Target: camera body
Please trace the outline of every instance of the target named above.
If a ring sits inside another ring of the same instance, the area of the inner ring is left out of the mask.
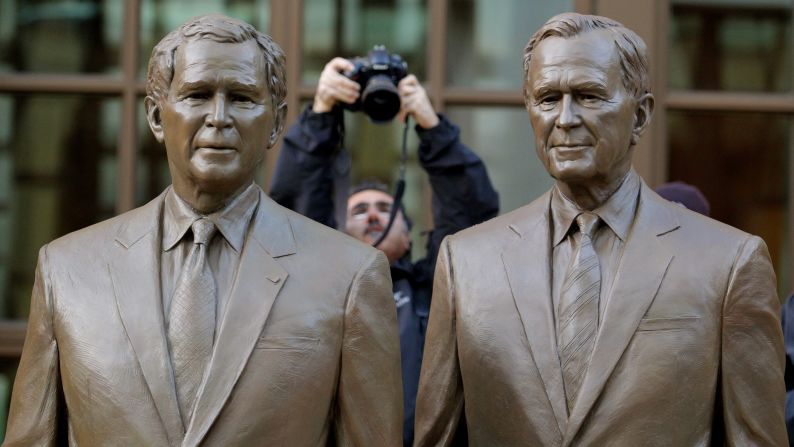
[[[368,53],[367,57],[356,57],[350,61],[355,67],[344,75],[361,85],[361,93],[357,101],[353,104],[343,104],[344,108],[354,111],[362,111],[375,123],[385,123],[390,121],[396,116],[400,109],[401,102],[396,86],[407,74],[407,65],[398,54],[389,54],[384,45],[376,45]]]

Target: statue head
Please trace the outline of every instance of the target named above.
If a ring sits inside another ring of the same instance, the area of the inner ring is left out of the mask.
[[[218,198],[221,202],[236,195],[252,182],[256,168],[264,158],[265,151],[274,145],[283,128],[286,109],[285,57],[282,51],[271,39],[245,22],[218,15],[209,15],[193,18],[163,38],[153,50],[148,69],[146,107],[149,124],[158,141],[165,144],[174,187],[177,193],[195,207],[189,198],[203,194]]]
[[[529,40],[524,53],[524,92],[525,102],[535,134],[538,155],[549,173],[560,182],[571,184],[607,184],[623,178],[630,168],[633,149],[650,121],[653,109],[653,97],[650,93],[646,47],[641,38],[619,23],[607,18],[573,13],[565,13],[551,18]]]

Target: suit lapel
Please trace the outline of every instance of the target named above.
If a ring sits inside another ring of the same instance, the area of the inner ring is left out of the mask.
[[[261,192],[260,201],[240,258],[236,280],[231,293],[204,381],[200,389],[192,418],[186,433],[183,445],[193,446],[201,443],[228,399],[244,368],[263,329],[272,306],[288,275],[287,271],[274,259],[295,253],[295,245],[290,222],[283,209]]]
[[[160,218],[164,193],[140,209],[134,210],[117,235],[114,255],[110,257],[109,269],[121,321],[132,346],[153,400],[169,439],[170,445],[178,445],[184,432],[178,409],[165,334],[160,287]]]
[[[550,197],[548,193],[528,207],[525,219],[519,218],[509,227],[520,236],[519,240],[502,254],[503,263],[506,270],[512,294],[530,346],[532,355],[543,381],[548,399],[556,418],[557,425],[560,430],[560,437],[564,430],[567,415],[560,364],[557,352],[553,307],[552,303],[550,266],[551,252],[550,223],[548,211]]]
[[[617,272],[612,293],[608,302],[595,345],[591,361],[567,425],[563,445],[570,445],[593,406],[634,334],[640,321],[654,299],[673,256],[659,240],[660,236],[678,228],[678,222],[669,210],[668,205],[642,182],[640,202],[634,224],[627,241]]]

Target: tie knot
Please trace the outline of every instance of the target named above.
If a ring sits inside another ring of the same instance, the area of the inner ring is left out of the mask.
[[[208,219],[204,218],[200,218],[191,225],[194,239],[194,243],[207,245],[214,235],[216,231],[216,227],[214,223]]]
[[[583,212],[576,217],[576,221],[580,231],[584,235],[586,235],[592,239],[592,238],[600,220],[599,216],[596,214],[587,212]]]

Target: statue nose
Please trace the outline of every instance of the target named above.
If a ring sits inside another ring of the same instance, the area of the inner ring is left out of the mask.
[[[561,128],[568,128],[573,127],[581,123],[580,117],[577,111],[571,95],[567,94],[563,96],[560,106],[559,114],[556,121],[556,125]]]
[[[220,129],[231,126],[231,120],[230,120],[227,108],[227,101],[224,95],[216,95],[211,104],[212,108],[208,114],[206,120],[206,126],[213,127]]]

